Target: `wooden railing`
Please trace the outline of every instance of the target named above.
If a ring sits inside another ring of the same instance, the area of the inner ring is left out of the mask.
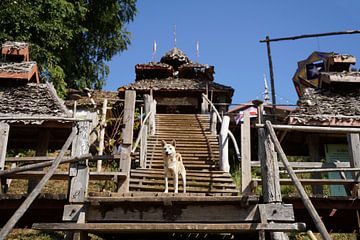
[[[210,105],[212,114],[211,113],[211,118],[210,129],[213,134],[216,134],[216,120],[218,120],[221,124],[221,129],[219,134],[220,148],[220,167],[222,171],[228,172],[230,171],[230,167],[228,157],[228,137],[229,139],[229,136],[233,143],[235,150],[237,159],[241,162],[241,156],[237,142],[233,134],[229,129],[230,118],[229,116],[225,116],[222,118],[214,105],[208,98],[205,94],[202,94],[203,100],[204,103],[205,101]]]

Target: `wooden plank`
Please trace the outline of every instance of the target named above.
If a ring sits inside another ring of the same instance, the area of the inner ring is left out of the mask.
[[[0,122],[0,172],[4,170],[5,168],[5,162],[6,158],[7,148],[9,133],[10,128],[8,124]],[[6,187],[7,189],[6,182],[1,179],[0,180],[0,193],[2,193],[6,192]]]
[[[258,207],[263,206],[265,216],[268,221],[287,222],[291,222],[295,221],[295,215],[291,204],[278,204],[266,205],[262,204],[246,206],[242,206],[240,202],[236,201],[220,202],[213,201],[209,202],[201,201],[194,202],[188,201],[173,201],[163,197],[163,201],[155,201],[141,202],[137,201],[127,202],[123,201],[105,202],[93,202],[89,204],[86,218],[87,222],[176,222],[210,223],[233,222],[260,222]]]
[[[319,162],[321,161],[320,150],[320,141],[319,136],[314,134],[311,134],[307,136],[307,141],[310,159],[311,161],[315,162]],[[313,186],[312,187],[312,193],[322,195],[323,193],[323,187],[320,185],[315,185]],[[311,176],[311,178],[316,179],[320,179],[322,178],[321,173],[312,173]]]
[[[266,128],[270,135],[273,142],[274,142],[275,148],[279,155],[284,165],[290,176],[292,181],[299,193],[305,206],[313,220],[314,223],[324,240],[331,240],[331,238],[328,232],[327,231],[325,226],[321,219],[304,189],[296,175],[291,167],[287,158],[278,140],[274,130],[270,121],[266,121]]]
[[[348,143],[350,159],[350,166],[353,168],[359,168],[360,166],[360,135],[358,134],[348,134]],[[354,196],[359,197],[360,197],[360,188],[359,184],[356,184],[353,190],[353,192]],[[354,179],[355,179],[359,181],[360,179],[360,175],[358,171],[355,175],[354,173]]]
[[[201,233],[236,233],[244,231],[258,231],[262,230],[271,231],[305,231],[305,224],[297,223],[270,223],[266,224],[256,223],[233,223],[203,224],[199,223],[195,224],[191,223],[88,223],[84,224],[68,223],[39,223],[33,224],[32,228],[38,230],[67,231],[71,230],[91,232],[108,233],[182,233],[192,233],[196,232]]]
[[[242,124],[241,125],[241,193],[243,194],[247,194],[251,193],[252,189],[251,188],[251,177],[252,179],[251,170],[251,145],[250,124],[250,117],[249,112],[244,111],[244,120]]]
[[[36,187],[28,196],[23,202],[21,205],[3,227],[0,232],[0,239],[5,239],[5,238],[15,225],[18,221],[24,214],[30,206],[40,193],[42,188],[43,188],[51,177],[55,172],[57,168],[67,149],[68,149],[77,133],[77,129],[73,128],[71,133],[61,150],[59,154],[49,169],[45,176],[44,176]]]

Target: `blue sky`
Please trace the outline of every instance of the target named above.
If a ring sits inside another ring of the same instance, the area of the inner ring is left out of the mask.
[[[233,103],[241,103],[252,99],[261,98],[264,90],[263,73],[270,81],[267,57],[266,46],[258,41],[268,35],[273,38],[305,34],[360,29],[360,0],[304,0],[300,1],[278,0],[255,0],[251,1],[231,0],[138,0],[137,6],[138,12],[134,21],[126,27],[132,34],[132,42],[127,51],[121,53],[113,58],[109,65],[111,70],[105,89],[114,90],[135,80],[134,66],[138,63],[145,63],[152,60],[152,44],[155,39],[157,43],[157,60],[174,46],[173,42],[173,26],[176,25],[177,39],[177,47],[183,50],[191,60],[196,61],[196,41],[200,41],[200,53],[199,62],[215,66],[215,81],[222,84],[231,86],[235,89]],[[276,42],[271,44],[273,60],[277,103],[290,104],[296,104],[297,96],[292,83],[292,77],[297,67],[297,62],[305,58],[314,51],[332,51],[352,54],[360,59],[360,35],[341,36],[316,38],[282,42]]]

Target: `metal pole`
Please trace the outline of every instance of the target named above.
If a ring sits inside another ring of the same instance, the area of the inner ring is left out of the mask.
[[[269,36],[266,36],[266,41],[268,58],[269,64],[270,77],[271,87],[272,103],[272,107],[273,119],[275,123],[276,121],[276,102],[275,89],[274,78],[273,67],[271,53],[270,45]]]

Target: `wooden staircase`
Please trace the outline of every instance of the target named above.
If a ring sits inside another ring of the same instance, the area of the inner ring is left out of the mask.
[[[211,134],[209,130],[209,115],[187,114],[156,114],[156,134],[148,138],[146,168],[131,169],[130,187],[130,191],[143,191],[160,192],[164,191],[164,177],[161,139],[171,143],[172,138],[176,140],[176,150],[182,155],[184,164],[187,170],[187,192],[194,193],[204,193],[210,195],[218,194],[223,195],[238,195],[238,191],[229,173],[224,172],[219,170],[219,145],[217,136]],[[169,185],[171,192],[173,184],[171,179]],[[179,185],[179,191],[182,192],[181,179]]]

